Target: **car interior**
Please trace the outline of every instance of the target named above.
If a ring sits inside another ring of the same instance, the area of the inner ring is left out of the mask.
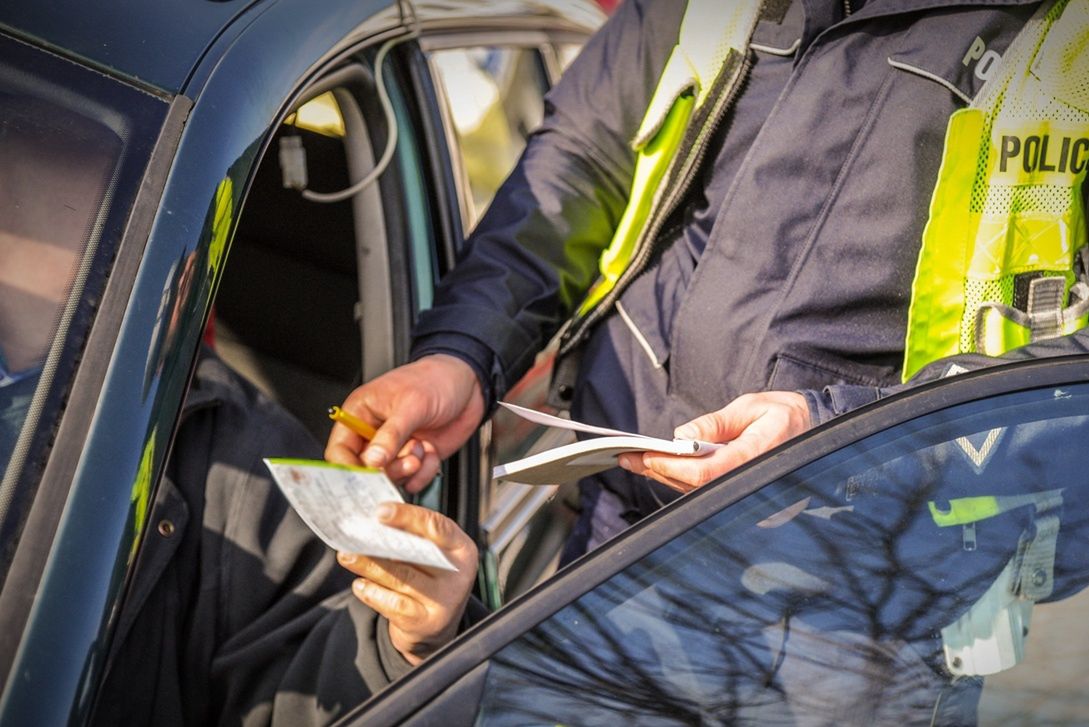
[[[214,304],[206,338],[225,361],[301,420],[320,444],[331,430],[326,408],[341,403],[354,387],[405,360],[412,314],[429,299],[433,274],[441,265],[433,228],[424,235],[410,235],[411,201],[405,191],[413,182],[404,170],[405,157],[387,167],[378,181],[355,194],[337,195],[375,168],[386,149],[391,114],[377,93],[373,73],[364,63],[349,63],[307,89],[276,131],[260,163],[243,208]],[[546,85],[544,62],[531,50],[462,53],[444,46],[424,56],[445,114],[443,135],[452,149],[450,164],[462,194],[457,202],[463,218],[475,219],[519,153],[530,127],[539,122]],[[442,477],[476,493],[486,601],[496,607],[555,571],[560,548],[574,520],[575,484],[543,488],[514,483],[492,484],[490,452],[507,459],[523,455],[531,447],[555,447],[557,433],[527,430],[509,418],[498,417],[481,431],[480,482],[467,483],[448,466]],[[513,90],[510,103],[492,114],[507,131],[499,136],[468,132],[455,126],[448,103],[462,77],[443,72],[443,57],[485,61]],[[547,357],[511,391],[510,398],[537,409],[543,405],[549,364]],[[406,155],[423,144],[406,124],[408,100],[397,96],[397,77],[387,69],[386,84],[399,105],[397,153]],[[441,483],[423,494],[423,503],[441,508]]]
[[[217,293],[213,328],[216,349],[227,362],[303,421],[320,443],[328,433],[330,425],[323,406],[340,403],[361,378],[359,355],[361,332],[357,318],[358,286],[353,213],[349,201],[326,204],[306,200],[294,189],[284,188],[277,156],[269,152],[258,169],[230,253],[228,268]],[[349,185],[343,140],[298,126],[285,124],[277,131],[272,146],[275,151],[286,138],[304,138],[310,182],[318,188],[343,189]]]

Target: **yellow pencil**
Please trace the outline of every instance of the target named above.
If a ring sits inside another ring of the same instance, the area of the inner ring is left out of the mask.
[[[361,419],[337,406],[331,406],[328,411],[329,418],[346,426],[354,432],[368,440],[372,440],[376,433],[376,429],[366,422]]]

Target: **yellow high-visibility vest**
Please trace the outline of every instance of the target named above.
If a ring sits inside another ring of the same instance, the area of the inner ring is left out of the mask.
[[[765,6],[763,0],[689,0],[681,23],[678,41],[672,50],[632,145],[637,155],[631,192],[613,238],[599,259],[599,277],[577,309],[561,340],[561,355],[578,343],[585,331],[608,310],[626,282],[639,272],[649,256],[649,248],[665,219],[683,197],[706,150],[714,122],[732,101],[749,65],[748,43]]]
[[[904,381],[933,360],[968,351],[994,356],[1028,343],[1074,332],[1089,323],[1089,295],[1084,183],[1089,162],[1089,0],[1058,0],[1041,7],[1008,49],[999,69],[969,106],[950,117],[938,181],[933,194],[914,281],[905,348]]]

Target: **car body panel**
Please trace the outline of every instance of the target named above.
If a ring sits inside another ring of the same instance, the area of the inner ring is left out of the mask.
[[[0,675],[5,686],[0,708],[0,724],[83,723],[88,716],[112,627],[139,544],[148,501],[163,470],[177,417],[235,226],[256,167],[277,124],[307,85],[365,45],[408,35],[422,28],[481,29],[479,4],[467,2],[409,5],[387,0],[330,0],[317,12],[304,0],[220,3],[196,0],[146,7],[124,2],[103,9],[67,2],[41,9],[31,3],[9,3],[0,9],[0,31],[149,93],[170,109],[132,211],[83,353],[91,363],[81,367],[59,424],[41,488],[30,515],[29,536],[20,541],[0,602],[6,628],[0,644]],[[432,252],[436,275],[451,264],[461,237],[456,203],[441,131],[432,128],[426,160],[441,219],[430,222],[446,230],[435,237],[443,249]],[[588,29],[555,16],[548,22],[519,16],[535,3],[505,4],[504,13],[488,15],[484,28],[549,28],[585,35]],[[477,499],[455,490],[447,504],[473,528]],[[459,481],[476,482],[480,460],[469,451],[458,459]],[[410,99],[441,126],[431,97]],[[429,83],[423,63],[413,67],[415,84]],[[411,313],[397,312],[403,325]]]
[[[100,641],[103,625],[116,611],[125,573],[136,550],[130,523],[139,521],[133,491],[159,479],[226,246],[254,164],[263,149],[262,142],[291,99],[287,98],[350,32],[361,40],[371,33],[374,4],[330,3],[324,15],[307,14],[305,2],[279,2],[267,13],[262,13],[217,61],[185,123],[162,195],[141,202],[158,207],[148,238],[130,240],[114,273],[103,310],[124,311],[122,319],[99,318],[89,340],[88,349],[113,349],[99,391],[87,390],[88,402],[65,413],[64,420],[94,414],[88,427],[69,427],[76,438],[58,441],[51,458],[76,457],[66,513],[59,526],[50,557],[53,564],[78,559],[80,568],[48,567],[36,592],[35,607],[7,684],[21,683],[1,704],[0,722],[16,724],[52,724],[70,704],[79,712],[89,707],[87,688],[97,676],[106,644]],[[180,301],[181,327],[168,341],[159,334],[165,323],[161,302],[175,299],[179,265],[198,250],[203,262]],[[399,12],[379,16],[376,32],[388,31]],[[300,18],[312,18],[315,26],[305,33]],[[143,442],[142,446],[118,446],[118,442]],[[125,282],[122,273],[126,269],[136,277]],[[72,659],[54,659],[56,653],[69,653]],[[72,430],[90,431],[85,440]],[[51,692],[50,701],[33,696]],[[292,48],[286,56],[278,48]]]
[[[232,41],[244,28],[253,13],[261,13],[276,5],[284,6],[280,12],[304,23],[321,19],[335,20],[338,13],[347,9],[355,17],[367,17],[396,6],[388,0],[359,0],[349,3],[330,3],[328,14],[324,5],[321,13],[299,12],[300,4],[281,0],[172,0],[150,4],[129,0],[90,5],[73,0],[46,3],[11,2],[0,5],[0,27],[93,65],[170,94],[182,92],[207,55],[214,60],[217,56],[216,47]],[[406,26],[464,26],[466,17],[479,12],[479,4],[471,0],[403,2],[396,13],[407,12]],[[489,4],[493,19],[482,24],[506,29],[520,18],[525,27],[541,27],[540,15],[550,4],[516,0]],[[599,21],[599,17],[582,5],[553,2],[557,18],[578,11],[569,27],[578,31]],[[327,38],[326,32],[339,33],[355,25],[324,28],[308,39],[315,41]],[[295,43],[308,37],[301,33],[284,44],[271,46],[279,52],[292,51]]]

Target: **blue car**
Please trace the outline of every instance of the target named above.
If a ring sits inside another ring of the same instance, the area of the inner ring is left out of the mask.
[[[0,726],[84,724],[92,717],[105,655],[143,542],[172,526],[148,518],[202,341],[323,439],[329,430],[324,409],[363,381],[405,361],[410,327],[542,115],[544,95],[603,17],[594,5],[577,0],[465,2],[248,0],[86,3],[10,1],[0,5],[0,628]],[[479,596],[494,612],[389,688],[351,708],[342,725],[1086,724],[1089,713],[1089,481],[1084,452],[1089,436],[1089,357],[1029,361],[958,375],[899,394],[823,425],[671,504],[561,571],[555,559],[574,515],[570,482],[544,486],[490,481],[491,465],[563,443],[556,431],[540,431],[501,413],[447,463],[420,501],[455,518],[482,552]],[[511,390],[514,402],[541,409],[548,356]]]
[[[40,4],[18,0],[0,6],[0,590],[0,724],[11,725],[85,724],[93,709],[105,657],[142,543],[171,534],[173,523],[148,521],[201,342],[302,420],[319,442],[328,435],[327,406],[341,402],[354,385],[405,360],[410,324],[455,256],[543,113],[543,96],[604,16],[593,2],[445,2],[252,0]],[[490,484],[489,448],[505,439],[498,433],[474,441],[448,463],[422,501],[453,516],[479,542],[485,566],[480,596],[494,606],[546,575],[557,543],[528,533],[558,533],[569,507],[550,493]]]

